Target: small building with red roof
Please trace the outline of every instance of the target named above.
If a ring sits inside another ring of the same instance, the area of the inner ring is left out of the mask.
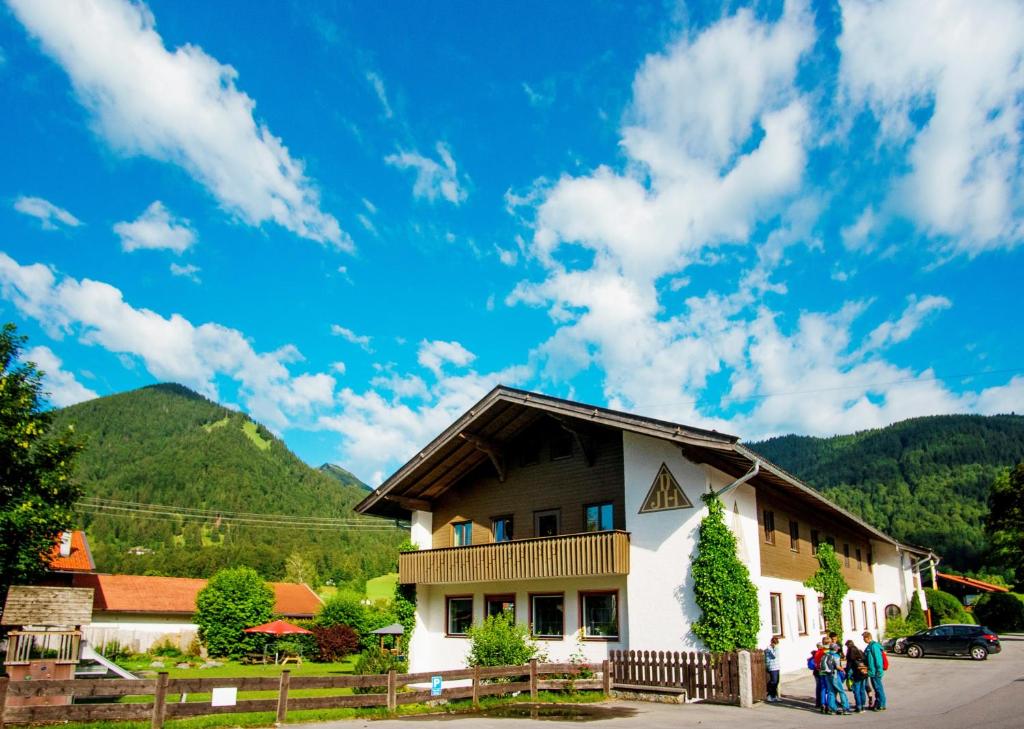
[[[95,564],[93,560],[85,532],[80,530],[62,532],[61,536],[52,549],[49,562],[49,568],[51,572],[62,573],[89,573],[95,571]]]

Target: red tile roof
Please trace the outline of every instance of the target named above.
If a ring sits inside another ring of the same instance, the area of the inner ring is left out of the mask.
[[[77,572],[95,572],[95,565],[93,561],[86,536],[83,531],[76,530],[72,532],[70,555],[66,556],[60,556],[60,540],[55,544],[51,552],[50,561],[50,569],[54,571]]]
[[[997,585],[972,578],[944,573],[936,573],[937,578],[946,580],[989,592],[1009,592],[1009,588]]]
[[[94,589],[94,611],[137,613],[171,613],[192,614],[195,610],[195,603],[198,592],[205,586],[207,581],[203,579],[130,575],[80,574],[74,577],[74,587],[90,587]],[[294,618],[313,617],[322,605],[322,601],[307,585],[291,583],[270,583],[275,593],[275,614]]]

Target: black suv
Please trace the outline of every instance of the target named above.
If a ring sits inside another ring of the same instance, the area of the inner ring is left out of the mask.
[[[987,627],[968,624],[945,624],[921,631],[904,639],[904,651],[910,658],[918,658],[924,655],[967,655],[976,660],[985,660],[990,653],[997,653],[1002,650],[998,636]]]

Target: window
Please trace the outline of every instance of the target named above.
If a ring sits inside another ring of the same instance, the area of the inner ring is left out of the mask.
[[[902,617],[902,612],[898,605],[893,604],[889,604],[885,607],[884,611],[886,619],[897,618]]]
[[[790,549],[794,552],[799,552],[799,526],[798,522],[794,520],[790,520],[789,524],[790,540]]]
[[[873,571],[873,552],[869,549],[867,553],[867,561],[868,571],[871,572]]]
[[[769,510],[763,510],[763,518],[764,540],[766,544],[775,544],[775,535],[774,512]]]
[[[863,570],[862,552],[860,548],[856,548],[855,552],[857,567],[858,570]]]
[[[469,628],[472,624],[473,596],[448,596],[446,600],[446,620],[447,636],[463,636],[467,634]]]
[[[836,544],[835,537],[829,536],[827,537],[826,538],[826,543],[830,545],[833,549],[834,551]]]
[[[492,533],[494,542],[506,542],[513,540],[513,519],[510,515],[492,518]]]
[[[554,435],[550,441],[549,447],[550,459],[553,461],[571,458],[573,453],[573,439],[570,433],[562,431]]]
[[[472,544],[472,521],[461,522],[453,523],[453,529],[454,535],[453,542],[453,546],[467,546]]]
[[[807,635],[806,608],[806,600],[804,595],[796,595],[796,613],[798,632],[801,635]]]
[[[820,543],[820,538],[819,531],[815,529],[811,529],[811,551],[812,555],[816,555],[818,551],[818,547]]]
[[[818,619],[819,631],[823,633],[827,632],[827,624],[825,618],[823,606],[823,598],[819,597],[818,600]]]
[[[844,557],[844,566],[849,568],[851,564],[850,559],[850,544],[844,544],[844,551],[843,549]]]
[[[781,594],[777,593],[770,593],[771,629],[773,635],[783,635],[783,625],[782,602]]]
[[[536,537],[543,537],[558,536],[560,525],[560,510],[555,509],[539,511],[534,513],[534,525]]]
[[[500,615],[509,615],[514,623],[515,621],[515,595],[509,594],[507,595],[493,595],[485,596],[485,618]]]
[[[878,631],[878,618],[877,603],[873,602],[872,601],[873,623],[873,628]]]
[[[584,510],[584,531],[588,532],[607,531],[613,529],[613,508],[611,503],[600,503],[586,506]]]
[[[850,623],[852,631],[857,629],[857,620],[855,600],[849,600],[849,607]]]
[[[530,595],[530,620],[532,628],[532,635],[536,637],[561,639],[564,634],[564,596],[560,593],[550,595]]]
[[[581,613],[580,622],[585,639],[617,640],[619,636],[618,614],[617,607],[617,592],[599,592],[587,593],[581,592],[579,596]]]
[[[868,616],[867,605],[866,601],[862,601],[862,615],[863,619],[862,626],[863,629],[867,629],[868,625]]]

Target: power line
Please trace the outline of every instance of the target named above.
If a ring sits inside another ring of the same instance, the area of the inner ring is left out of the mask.
[[[226,510],[166,505],[91,496],[85,496],[82,501],[97,506],[114,506],[164,511],[183,515],[187,514],[212,518],[221,518],[234,520],[249,518],[281,520],[296,522],[308,522],[329,523],[342,525],[351,524],[376,524],[380,522],[378,518],[361,516],[345,517],[321,517],[273,513],[237,512]]]
[[[401,528],[383,523],[378,527],[363,526],[343,527],[312,525],[299,526],[277,522],[270,522],[262,523],[227,521],[226,524],[231,527],[250,527],[264,529],[286,529],[294,531],[300,528],[306,531],[338,532],[342,530],[350,532],[386,532]],[[153,514],[146,512],[136,512],[126,511],[122,512],[101,510],[91,511],[85,510],[94,516],[129,518],[133,520],[141,520],[168,523],[180,523],[181,519],[174,516]],[[208,520],[197,520],[185,519],[184,521],[191,523],[204,523]]]

